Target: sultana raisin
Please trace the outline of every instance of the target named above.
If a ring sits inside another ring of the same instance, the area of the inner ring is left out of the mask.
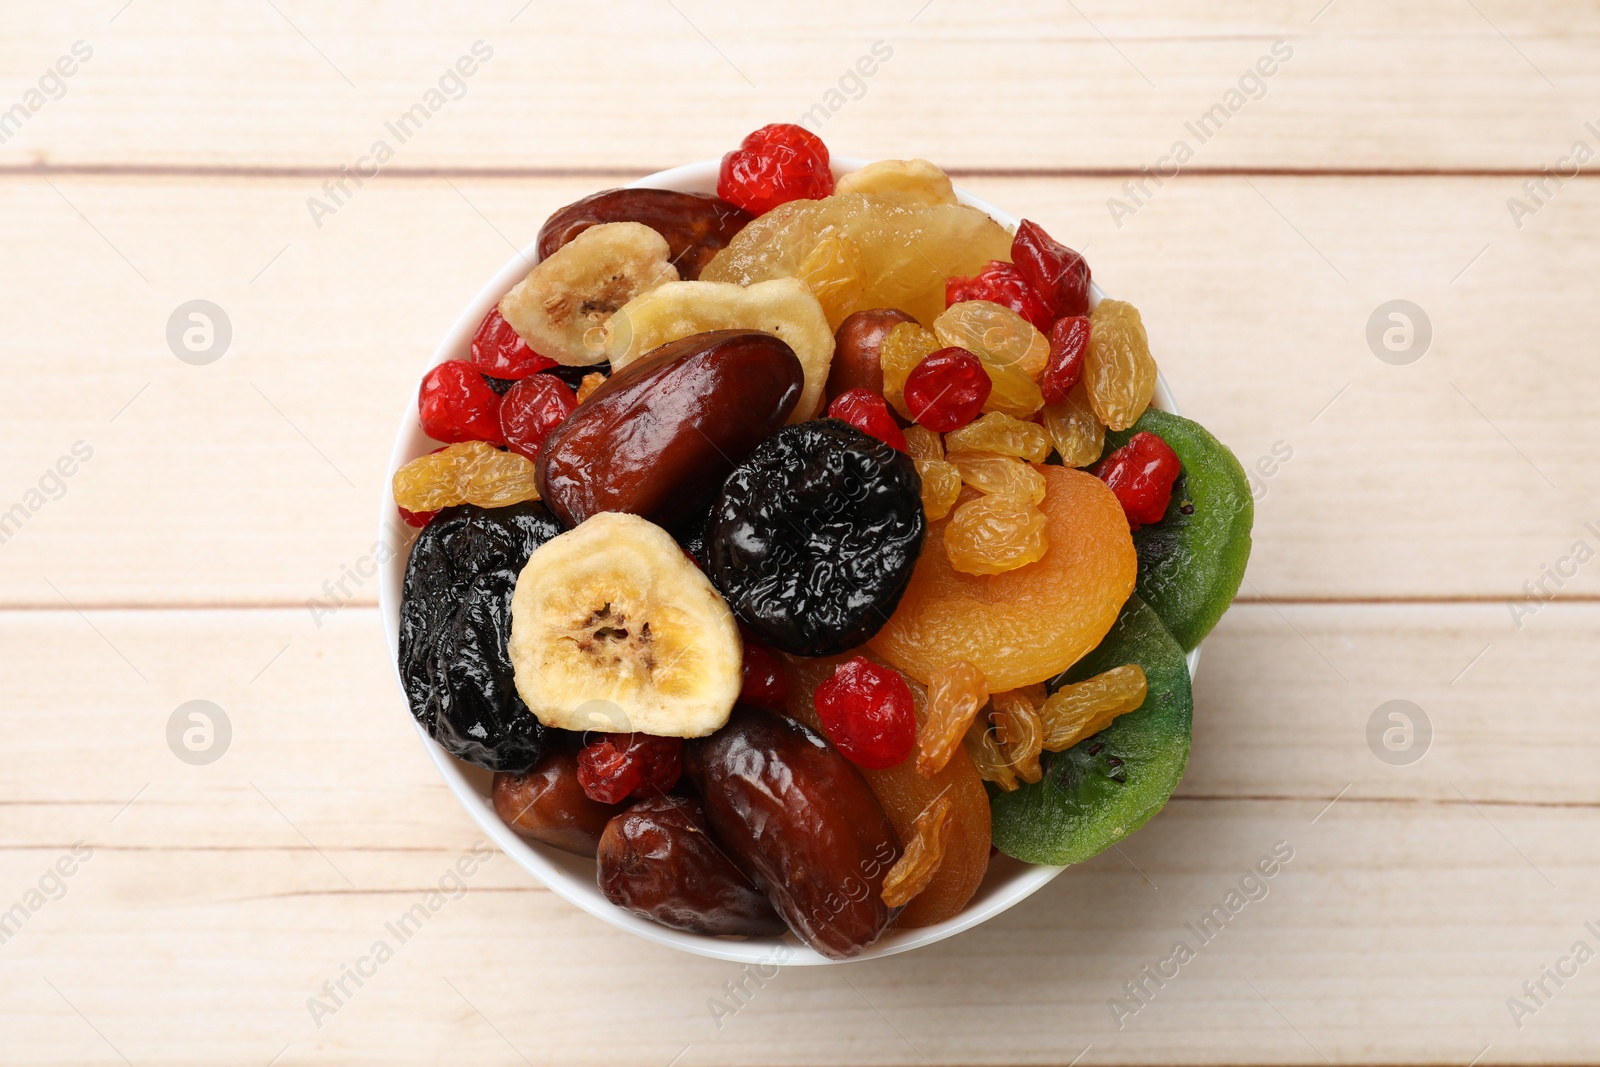
[[[1091,331],[1082,378],[1088,385],[1088,395],[1095,412],[1109,429],[1122,430],[1132,425],[1149,405],[1157,379],[1157,366],[1150,353],[1147,335],[1138,311],[1129,303],[1105,298],[1091,314]]]
[[[896,325],[884,338],[879,349],[879,361],[883,376],[883,397],[904,418],[911,421],[912,417],[904,396],[905,383],[912,370],[928,356],[942,347],[933,333],[913,321]]]
[[[931,522],[943,519],[957,503],[962,486],[962,479],[959,470],[948,462],[938,459],[918,459],[914,461],[922,482],[921,497],[926,519]]]
[[[947,451],[987,452],[1021,458],[1034,462],[1044,462],[1051,450],[1051,440],[1044,428],[1035,423],[1024,421],[1000,412],[992,412],[971,423],[946,435],[944,445]]]
[[[1062,686],[1039,707],[1039,715],[1044,727],[1043,747],[1050,751],[1062,751],[1106,728],[1118,716],[1138,709],[1145,702],[1148,686],[1145,672],[1139,664],[1128,664],[1104,672],[1079,682]]]
[[[1069,391],[1066,400],[1059,404],[1048,405],[1042,410],[1043,425],[1064,465],[1069,467],[1082,468],[1094,463],[1100,458],[1104,448],[1105,426],[1095,413],[1090,402],[1085,381],[1081,380]]]
[[[500,451],[486,441],[471,441],[454,444],[405,464],[394,474],[393,489],[397,505],[413,512],[434,511],[464,503],[490,508],[539,499],[534,462],[519,454]]]
[[[913,425],[905,430],[904,435],[906,440],[908,453],[915,459],[943,460],[944,450],[940,434],[919,425]]]
[[[986,494],[1011,496],[1027,500],[1035,505],[1043,501],[1046,489],[1044,476],[1027,463],[1012,457],[983,452],[954,451],[947,454],[947,462],[956,467],[965,484]]]
[[[924,777],[933,777],[946,766],[977,714],[988,702],[987,682],[984,674],[966,660],[958,660],[933,672],[929,682],[927,715],[918,732],[916,768]]]
[[[1049,341],[1042,333],[1010,309],[987,301],[969,301],[952,305],[934,321],[933,328],[940,347],[953,346],[973,352],[990,376],[992,390],[982,410],[1025,418],[1038,411],[1045,401],[1037,380],[1044,370],[1049,357]]]
[[[1044,731],[1040,716],[1033,701],[1025,691],[1014,690],[993,695],[991,701],[998,745],[1001,753],[1018,777],[1025,783],[1036,783],[1042,779],[1040,760]]]
[[[995,784],[1003,791],[1015,791],[1018,787],[1015,772],[1001,750],[992,727],[988,713],[980,713],[969,727],[963,740],[965,750],[982,779]]]
[[[914,830],[901,856],[885,875],[881,896],[885,904],[892,908],[901,907],[926,889],[942,864],[953,826],[950,817],[953,803],[948,795],[940,794],[914,820]]]
[[[1026,500],[1008,496],[979,496],[958,505],[944,532],[945,549],[951,565],[956,571],[976,575],[995,575],[1013,570],[1041,559],[1049,546],[1045,514]]]

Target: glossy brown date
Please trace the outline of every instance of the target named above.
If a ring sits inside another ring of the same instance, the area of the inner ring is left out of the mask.
[[[780,932],[786,927],[768,900],[738,868],[714,840],[699,801],[668,795],[641,801],[608,822],[598,849],[597,883],[605,896],[614,904],[669,927],[709,935],[763,936]]]
[[[752,708],[740,707],[725,728],[710,736],[685,744],[685,769],[702,794],[709,826],[737,861],[763,882],[777,911],[807,944],[830,959],[856,956],[879,937],[896,913],[881,900],[883,878],[901,851],[896,832],[858,771],[825,740],[797,722]]]
[[[798,401],[803,383],[802,367],[789,345],[773,336],[753,331],[714,331],[668,343],[613,375],[543,442],[537,463],[537,483],[543,501],[569,528],[602,511],[632,512],[671,530],[703,511],[728,475],[760,442],[783,425]]]
[[[518,774],[502,772],[494,774],[492,800],[496,812],[504,822],[525,837],[577,855],[593,857],[608,821],[623,809],[622,805],[602,804],[589,798],[578,783],[576,755],[568,751],[557,751],[547,756],[531,770]]]
[[[703,267],[753,218],[749,213],[712,195],[686,193],[660,189],[613,189],[591,195],[561,209],[549,217],[539,233],[538,250],[542,260],[595,224],[630,221],[639,222],[657,231],[668,243],[672,260],[683,280],[697,280]]]
[[[834,354],[825,388],[826,399],[830,402],[840,394],[851,389],[862,388],[881,395],[883,391],[883,379],[879,352],[884,338],[897,324],[916,321],[913,317],[899,310],[886,308],[860,311],[846,318],[836,330]]]

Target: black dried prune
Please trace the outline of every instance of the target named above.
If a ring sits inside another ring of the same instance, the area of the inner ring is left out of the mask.
[[[926,533],[920,479],[909,456],[837,419],[822,419],[789,426],[769,437],[725,482],[706,527],[707,573],[739,618],[769,644],[793,655],[830,656],[865,643],[889,620],[910,578]]]
[[[522,772],[533,766],[544,752],[546,731],[517,694],[508,649],[511,624],[510,600],[520,571],[533,551],[564,529],[542,504],[530,502],[492,510],[466,504],[444,510],[421,531],[409,557],[401,606],[399,668],[413,714],[435,740],[454,755],[494,771]]]

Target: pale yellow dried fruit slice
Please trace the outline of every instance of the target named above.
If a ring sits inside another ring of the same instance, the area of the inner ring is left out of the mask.
[[[818,200],[797,200],[778,206],[747,225],[703,270],[700,279],[747,285],[779,277],[798,277],[802,264],[820,242],[831,235],[849,236],[861,251],[868,283],[857,307],[899,309],[923,322],[932,322],[945,308],[945,283],[949,277],[975,275],[992,260],[1010,260],[1011,233],[978,209],[956,204],[928,204],[907,193],[862,194],[845,193]]]
[[[605,357],[600,329],[615,311],[643,292],[678,278],[667,241],[656,230],[635,221],[594,225],[535,266],[499,303],[501,315],[534,351],[565,365],[585,366],[600,363]]]
[[[854,241],[844,235],[831,235],[817,245],[802,264],[799,275],[822,306],[830,328],[836,331],[841,323],[859,307],[859,299],[867,283],[863,258]]]
[[[517,691],[534,715],[547,726],[575,731],[640,732],[661,736],[704,737],[725,724],[741,690],[743,648],[735,618],[723,598],[665,530],[635,515],[605,511],[536,548],[521,572],[512,599],[509,649]]]
[[[810,419],[820,411],[834,347],[834,334],[818,300],[798,278],[783,278],[748,286],[706,281],[675,281],[657,287],[624,305],[606,324],[603,356],[610,359],[613,371],[620,370],[660,345],[699,333],[728,329],[758,330],[775,336],[787,343],[800,361],[804,376],[802,394],[789,423]]]
[[[903,194],[927,205],[956,204],[957,200],[950,178],[939,167],[924,159],[906,160],[883,160],[875,162],[842,177],[836,183],[835,192],[872,195]]]

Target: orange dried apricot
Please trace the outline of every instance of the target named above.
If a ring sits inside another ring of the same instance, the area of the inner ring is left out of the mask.
[[[991,691],[1005,691],[1052,679],[1096,646],[1109,630],[1134,586],[1138,560],[1120,503],[1104,483],[1084,472],[1056,466],[1037,466],[1047,481],[1043,505],[1050,545],[1041,560],[1003,574],[979,576],[959,572],[938,545],[953,517],[929,523],[926,544],[896,611],[869,646],[903,672],[925,683],[935,670],[965,658],[986,675]]]

